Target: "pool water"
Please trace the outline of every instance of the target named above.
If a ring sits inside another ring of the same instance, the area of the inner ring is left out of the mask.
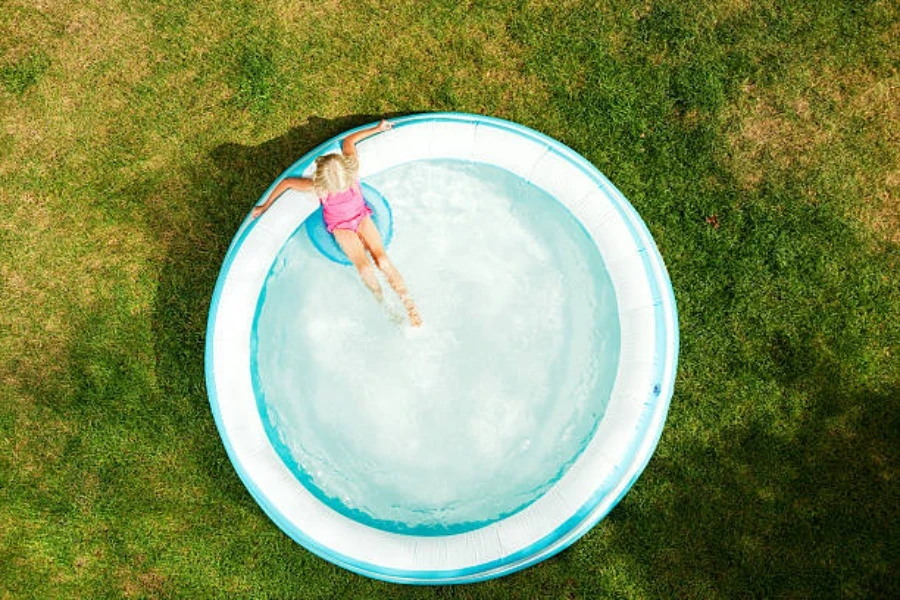
[[[460,161],[434,160],[403,164],[365,180],[385,195],[393,210],[395,234],[388,252],[406,282],[425,322],[421,328],[410,328],[394,295],[382,279],[389,307],[379,306],[352,268],[338,265],[318,254],[301,226],[281,250],[263,288],[254,325],[252,367],[259,407],[272,445],[300,481],[326,504],[351,518],[388,531],[425,535],[460,533],[505,517],[532,503],[559,478],[587,444],[604,412],[615,376],[619,352],[619,329],[613,288],[596,246],[570,213],[549,195],[513,174],[493,166]]]

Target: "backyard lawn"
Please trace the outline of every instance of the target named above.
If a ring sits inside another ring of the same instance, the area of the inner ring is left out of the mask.
[[[0,598],[209,597],[334,598],[871,598],[900,596],[900,496],[897,475],[900,432],[900,7],[890,0],[713,0],[503,1],[1,0],[0,5],[0,387]],[[513,120],[557,139],[588,158],[630,199],[651,230],[670,273],[679,311],[681,348],[674,396],[659,446],[643,475],[619,505],[578,543],[546,562],[501,579],[458,587],[407,587],[366,579],[330,564],[293,543],[259,508],[232,468],[213,422],[204,382],[205,325],[213,287],[230,239],[255,201],[284,169],[315,146],[342,131],[380,118],[432,111],[465,111]]]

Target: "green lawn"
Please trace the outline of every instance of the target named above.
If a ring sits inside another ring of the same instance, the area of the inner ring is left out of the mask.
[[[900,401],[900,44],[900,12],[890,0],[635,0],[531,2],[208,0],[1,0],[0,5],[0,419],[0,598],[204,597],[343,598],[897,597],[900,593],[897,463]],[[449,110],[488,114],[522,123],[563,141],[593,162],[623,191],[648,223],[670,272],[681,316],[680,368],[667,424],[655,456],[632,490],[607,518],[567,551],[528,570],[492,582],[452,588],[405,587],[369,580],[330,565],[296,545],[265,516],[242,485],[223,450],[209,409],[203,379],[204,324],[215,279],[230,238],[254,201],[283,169],[312,147],[345,129],[388,115]]]

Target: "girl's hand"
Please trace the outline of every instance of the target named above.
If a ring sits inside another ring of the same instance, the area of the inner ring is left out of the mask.
[[[251,212],[251,217],[254,219],[258,218],[258,217],[264,213],[267,207],[261,205],[259,206],[255,206]]]
[[[393,124],[388,121],[384,119],[382,119],[379,124],[377,128],[378,132],[383,132],[389,130],[393,128]]]

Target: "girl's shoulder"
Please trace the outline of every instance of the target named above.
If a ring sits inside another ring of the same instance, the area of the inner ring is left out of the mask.
[[[353,173],[353,174],[358,180],[359,172],[359,164],[358,155],[355,153],[350,155],[343,154],[343,158],[345,167],[348,171]]]

